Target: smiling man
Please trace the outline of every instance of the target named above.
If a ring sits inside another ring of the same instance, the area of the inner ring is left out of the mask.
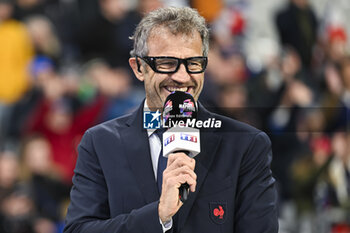
[[[156,10],[145,16],[138,26],[133,36],[134,44],[129,63],[136,76],[145,85],[146,99],[135,112],[89,129],[85,134],[78,148],[79,152],[71,194],[71,203],[67,212],[65,232],[82,232],[86,233],[107,232],[115,233],[124,232],[145,232],[149,233],[176,232],[190,233],[217,232],[250,232],[278,232],[276,208],[277,197],[270,167],[272,157],[270,141],[265,133],[242,123],[209,112],[198,102],[198,119],[203,121],[215,118],[222,122],[221,128],[200,129],[201,151],[194,159],[183,153],[174,153],[169,155],[163,171],[158,163],[161,159],[160,153],[162,144],[155,131],[143,128],[143,115],[146,110],[160,111],[168,95],[174,91],[189,92],[197,101],[203,87],[204,75],[208,60],[209,34],[204,18],[191,8],[177,8],[171,7]],[[188,184],[191,192],[184,204],[179,198],[179,188],[184,183]]]
[[[160,22],[154,21],[152,27],[147,27],[147,20],[144,27],[142,21],[135,33],[135,39],[140,36],[148,36],[147,43],[140,46],[140,43],[135,40],[134,48],[130,55],[135,56],[130,58],[129,62],[136,76],[140,81],[144,81],[146,92],[146,98],[148,106],[153,110],[162,107],[167,96],[174,91],[182,91],[190,93],[197,100],[203,87],[204,77],[204,71],[207,65],[208,43],[208,31],[206,27],[203,27],[204,23],[204,19],[198,17],[196,20],[203,20],[201,25],[191,25],[191,21],[183,22],[177,18],[171,19],[175,22],[173,25],[168,22]],[[176,14],[171,17],[178,17]],[[140,68],[140,63],[143,64]],[[140,31],[145,30],[145,32]]]

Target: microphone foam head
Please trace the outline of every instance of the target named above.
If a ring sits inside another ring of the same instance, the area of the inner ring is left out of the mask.
[[[176,91],[170,94],[169,94],[165,101],[163,109],[163,119],[166,123],[169,119],[176,120],[184,120],[190,118],[196,118],[197,116],[197,107],[194,99],[192,95],[186,92]]]

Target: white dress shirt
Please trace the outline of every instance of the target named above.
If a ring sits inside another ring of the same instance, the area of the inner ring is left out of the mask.
[[[160,141],[159,137],[155,134],[153,134],[156,129],[147,129],[147,131],[149,139],[150,150],[151,156],[152,165],[154,173],[155,178],[157,181],[157,175],[158,163],[159,155],[161,151],[162,142]],[[163,222],[159,219],[163,229],[163,233],[172,228],[172,219],[169,221],[165,223],[161,223]],[[144,111],[150,111],[145,100],[144,107]]]

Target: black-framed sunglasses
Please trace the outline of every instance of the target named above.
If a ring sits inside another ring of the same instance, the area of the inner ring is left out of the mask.
[[[181,64],[184,64],[187,72],[191,74],[195,74],[204,72],[206,68],[208,60],[207,57],[201,56],[191,57],[183,59],[174,57],[166,56],[149,57],[149,56],[142,57],[136,56],[136,59],[139,58],[145,61],[151,68],[154,72],[166,74],[176,73],[178,70]],[[137,60],[138,69],[140,73],[140,65]]]

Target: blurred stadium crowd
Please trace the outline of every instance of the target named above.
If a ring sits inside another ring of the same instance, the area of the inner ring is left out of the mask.
[[[96,124],[122,115],[134,109],[144,98],[143,85],[136,80],[128,66],[129,51],[132,45],[129,38],[142,16],[152,10],[165,5],[193,6],[206,18],[211,29],[211,44],[204,88],[200,100],[208,109],[248,123],[268,133],[272,142],[274,158],[272,168],[277,183],[280,200],[280,232],[333,232],[350,232],[350,134],[348,130],[350,105],[350,49],[348,40],[349,28],[350,2],[346,0],[286,0],[282,1],[234,0],[177,0],[0,0],[0,233],[61,233],[77,154],[76,148],[85,130]]]

